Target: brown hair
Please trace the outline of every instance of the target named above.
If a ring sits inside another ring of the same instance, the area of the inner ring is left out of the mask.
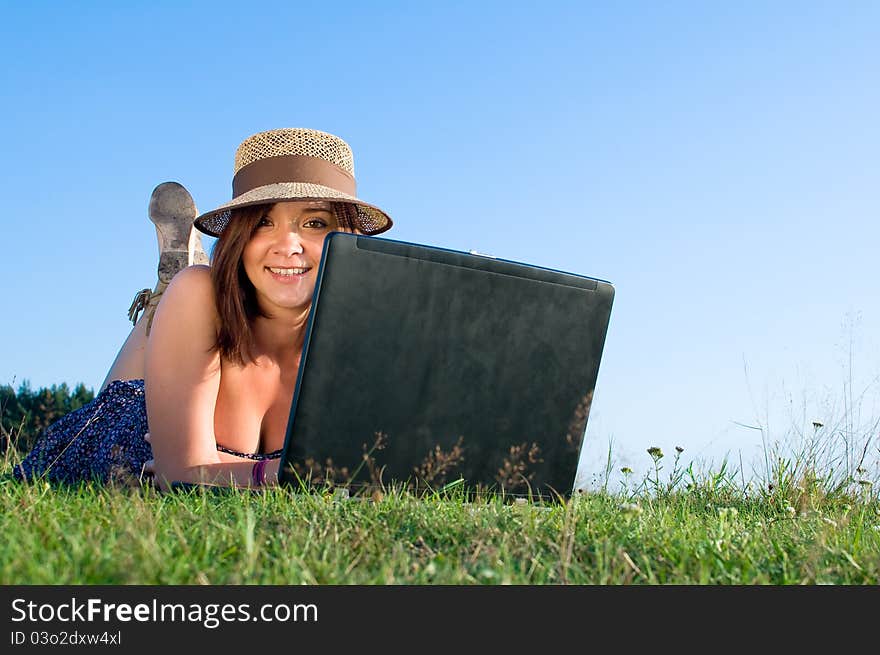
[[[213,249],[211,257],[211,275],[219,321],[217,344],[221,357],[240,365],[253,362],[252,349],[254,344],[253,321],[259,316],[264,316],[258,305],[255,288],[248,277],[243,264],[243,253],[260,220],[274,204],[260,204],[230,210],[229,220]],[[359,233],[355,226],[356,208],[348,203],[333,203],[333,209],[341,231]]]

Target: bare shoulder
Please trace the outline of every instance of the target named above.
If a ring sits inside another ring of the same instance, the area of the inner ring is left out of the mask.
[[[176,274],[164,292],[156,310],[150,341],[183,340],[209,348],[215,344],[219,319],[215,301],[210,267],[201,265],[194,265],[183,269]]]
[[[160,302],[160,307],[164,304],[174,306],[175,312],[182,311],[188,314],[197,312],[208,318],[216,319],[217,314],[210,267],[202,265],[193,265],[183,269],[176,274],[167,287]]]
[[[213,298],[213,290],[211,278],[211,270],[209,266],[203,265],[192,265],[182,269],[174,276],[165,292],[175,289],[185,290],[186,293],[195,293],[199,295],[206,294]]]

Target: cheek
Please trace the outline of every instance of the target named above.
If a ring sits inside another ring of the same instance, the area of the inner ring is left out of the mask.
[[[307,243],[304,243],[304,250],[307,250],[310,259],[316,264],[320,258],[323,250],[324,238]]]
[[[254,266],[259,266],[262,259],[262,255],[263,249],[257,241],[253,240],[245,246],[245,247],[242,253],[242,260],[246,269],[250,268]]]

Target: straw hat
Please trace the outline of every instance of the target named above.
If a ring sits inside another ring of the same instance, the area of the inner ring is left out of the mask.
[[[393,221],[384,211],[357,198],[352,151],[348,144],[337,136],[316,130],[301,128],[285,128],[261,132],[247,138],[239,146],[234,157],[233,200],[194,219],[194,226],[202,232],[217,238],[227,226],[231,209],[259,204],[302,199],[349,203],[356,209],[354,219],[357,228],[364,234],[375,235],[390,229]]]

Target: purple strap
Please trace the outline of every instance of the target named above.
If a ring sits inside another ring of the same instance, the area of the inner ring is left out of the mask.
[[[255,462],[252,468],[252,486],[257,487],[263,486],[266,481],[265,467],[268,460],[262,459]]]

